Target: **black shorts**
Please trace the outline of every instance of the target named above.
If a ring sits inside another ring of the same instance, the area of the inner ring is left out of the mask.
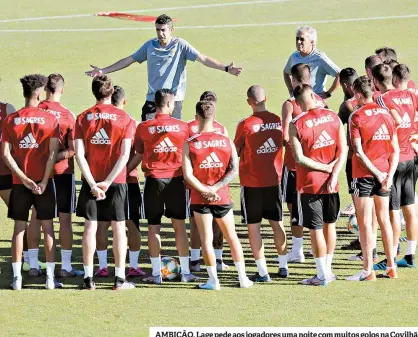
[[[61,175],[54,175],[54,179],[56,191],[56,195],[57,207],[59,213],[75,213],[76,198],[76,194],[75,179],[74,174],[63,174]]]
[[[143,209],[142,196],[139,183],[127,183],[128,193],[128,199],[127,206],[128,206],[127,210],[126,219],[128,220],[132,220],[138,229],[140,224],[138,220],[143,219]]]
[[[380,197],[385,197],[389,196],[390,192],[383,191],[381,183],[374,177],[366,177],[362,178],[353,178],[351,185],[352,190],[353,188],[353,196],[360,197],[372,197],[376,195]]]
[[[399,210],[401,207],[415,204],[415,173],[414,160],[410,160],[398,163],[397,169],[394,175],[393,180],[393,185],[390,192],[389,210]]]
[[[149,101],[145,101],[143,108],[142,106],[142,111],[141,120],[144,121],[148,120],[153,119],[155,118],[156,112],[155,102]],[[173,117],[181,120],[182,116],[182,101],[175,101],[175,105],[174,110],[172,113],[171,117]]]
[[[353,194],[354,191],[352,183],[353,182],[352,171],[352,160],[350,159],[349,158],[346,162],[346,166],[345,170],[347,183],[348,188],[348,192],[349,194]]]
[[[303,215],[303,226],[306,228],[315,230],[322,229],[324,224],[330,223],[334,223],[338,220],[340,208],[340,201],[338,193],[330,194],[308,194],[304,193],[300,195]]]
[[[12,189],[13,185],[13,181],[12,174],[8,174],[10,175],[0,175],[0,190],[8,190]]]
[[[414,178],[415,184],[418,178],[418,155],[416,155],[414,159]]]
[[[103,200],[97,201],[95,196],[92,195],[90,186],[84,180],[79,194],[76,212],[76,215],[92,221],[122,221],[126,220],[125,214],[127,207],[127,184],[112,183],[106,192],[106,198]]]
[[[285,168],[284,166],[283,171],[281,186],[282,194],[282,200],[288,204],[291,204],[292,206],[291,222],[292,226],[302,226],[301,218],[300,213],[301,212],[300,207],[300,199],[296,190],[296,171],[288,171],[286,166]]]
[[[249,187],[241,186],[241,210],[246,224],[260,223],[263,218],[274,221],[282,221],[282,206],[280,186],[264,187]]]
[[[213,217],[219,219],[225,217],[228,213],[233,207],[233,204],[225,205],[211,205],[199,204],[195,204],[190,206],[191,211],[194,212],[201,214],[212,214]]]
[[[28,221],[30,211],[33,205],[37,211],[37,220],[50,220],[57,216],[55,187],[54,180],[50,179],[44,192],[40,195],[35,194],[22,184],[14,184],[11,191],[8,212],[8,217],[15,220],[24,221]]]
[[[189,211],[187,205],[186,190],[184,180],[182,176],[178,177],[170,178],[159,178],[147,177],[145,181],[144,190],[144,201],[143,199],[145,213],[145,217],[149,225],[157,225],[161,224],[161,219],[164,214],[168,218],[180,220],[186,219],[189,215]]]

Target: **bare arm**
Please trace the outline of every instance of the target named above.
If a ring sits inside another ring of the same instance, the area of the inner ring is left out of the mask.
[[[326,93],[327,94],[325,98],[327,97],[331,97],[334,91],[340,86],[339,73],[335,76],[335,78],[331,86]]]
[[[289,141],[289,126],[292,120],[293,106],[289,101],[285,101],[282,107],[282,121],[283,139],[283,143],[284,145],[288,143]]]
[[[389,169],[388,176],[392,179],[396,171],[398,165],[399,159],[400,150],[398,142],[398,138],[396,133],[394,133],[392,141],[392,147],[394,151],[390,157],[389,162]]]
[[[189,153],[189,144],[186,142],[183,147],[183,153],[182,166],[183,174],[184,178],[189,185],[194,189],[200,193],[206,193],[211,191],[204,185],[195,177],[193,173],[193,169],[190,158]]]
[[[128,174],[133,170],[138,167],[138,165],[142,162],[143,156],[143,154],[137,153],[135,153],[135,154],[129,162],[128,161],[127,168],[127,174]]]
[[[384,174],[377,169],[365,154],[362,148],[361,139],[361,138],[353,138],[354,153],[364,167],[380,181],[378,182],[382,182],[386,177]]]
[[[75,154],[75,142],[73,139],[69,139],[68,142],[68,148],[63,150],[58,153],[57,159],[56,161],[58,162],[63,160],[72,158]]]
[[[106,74],[118,71],[123,69],[127,67],[136,62],[134,58],[131,55],[127,57],[122,59],[115,63],[109,66],[104,68],[100,68],[92,65],[93,70],[85,72],[86,75],[93,77],[104,74]]]
[[[228,67],[228,73],[237,76],[242,72],[242,68],[239,67],[235,67],[233,61],[231,64],[227,65],[218,61],[215,59],[208,56],[202,55],[204,54],[199,54],[197,57],[197,61],[198,61],[204,65],[211,68],[223,71],[225,71],[225,68]]]
[[[291,80],[291,76],[284,71],[283,70],[283,75],[285,84],[288,90],[290,96],[293,96],[293,89]]]
[[[49,153],[48,158],[45,169],[43,178],[41,184],[47,185],[48,181],[50,178],[57,158],[59,147],[59,142],[58,138],[51,138],[49,144]]]
[[[320,163],[305,156],[304,156],[302,147],[299,140],[297,136],[297,131],[293,123],[290,123],[289,130],[289,134],[291,147],[297,164],[312,170],[320,171],[328,173],[331,173],[333,168],[333,164],[326,164]]]
[[[95,186],[96,182],[91,173],[89,166],[85,157],[85,150],[84,143],[82,139],[76,139],[75,142],[75,155],[77,163],[79,167],[84,178],[89,185],[91,187]]]
[[[236,149],[234,143],[230,140],[232,152],[231,160],[230,161],[228,170],[221,180],[214,184],[213,187],[216,191],[224,187],[230,183],[234,178],[238,176],[238,171],[239,161]]]
[[[127,164],[129,159],[131,146],[132,144],[132,140],[130,139],[124,139],[122,140],[121,149],[121,154],[118,160],[112,170],[109,174],[105,180],[105,182],[108,186],[113,183],[113,182]]]
[[[332,171],[331,177],[328,184],[328,189],[330,193],[334,193],[338,191],[336,191],[336,187],[338,183],[338,177],[340,173],[347,158],[348,151],[348,147],[344,129],[342,122],[339,129],[339,145],[337,148],[336,157],[336,161]]]

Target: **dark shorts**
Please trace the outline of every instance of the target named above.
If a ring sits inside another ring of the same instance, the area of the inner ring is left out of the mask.
[[[308,194],[304,193],[300,195],[303,217],[303,226],[306,228],[315,230],[322,229],[324,225],[330,223],[334,223],[338,220],[340,207],[340,201],[338,193],[330,194]]]
[[[365,177],[363,178],[353,178],[351,185],[353,192],[353,196],[360,197],[372,197],[376,195],[380,197],[385,197],[389,196],[390,192],[383,191],[381,183],[374,177]]]
[[[145,213],[145,217],[149,225],[157,225],[161,224],[161,219],[164,214],[168,218],[180,220],[186,219],[189,215],[187,204],[186,191],[184,180],[182,176],[178,177],[170,178],[157,178],[147,177],[145,181],[144,192],[144,201],[143,199]]]
[[[414,160],[407,161],[398,163],[397,169],[394,175],[393,180],[393,185],[390,192],[390,197],[389,210],[399,210],[401,207],[414,204],[415,202],[415,169]]]
[[[346,162],[346,166],[345,170],[347,183],[348,188],[348,192],[349,194],[353,194],[354,190],[352,186],[353,179],[352,174],[352,160],[348,159]]]
[[[8,217],[15,220],[24,221],[28,221],[30,211],[33,205],[37,211],[37,220],[50,220],[57,216],[55,187],[54,180],[50,179],[44,192],[40,195],[35,194],[22,184],[14,184],[11,191],[8,212]]]
[[[241,210],[246,224],[259,223],[264,219],[275,221],[282,221],[282,206],[280,186],[264,187],[249,187],[241,186]]]
[[[127,208],[127,184],[120,184],[114,183],[110,185],[106,193],[106,198],[103,200],[97,201],[95,197],[91,194],[91,189],[87,182],[83,181],[83,183],[79,194],[76,212],[76,215],[92,221],[125,221],[126,217],[125,213]]]
[[[75,213],[76,198],[76,194],[75,179],[74,174],[63,174],[61,175],[54,175],[54,179],[56,191],[56,195],[57,207],[59,213]]]
[[[8,190],[12,189],[13,185],[13,181],[12,174],[8,174],[10,175],[0,175],[0,190]]]
[[[292,226],[302,226],[301,218],[300,213],[301,212],[300,207],[300,199],[296,190],[296,171],[288,171],[286,166],[285,168],[284,166],[283,171],[281,186],[282,194],[282,200],[288,204],[292,204],[291,221]]]
[[[128,193],[128,201],[127,206],[128,206],[126,218],[128,220],[132,220],[138,229],[140,224],[138,220],[143,219],[143,209],[142,196],[139,183],[127,183]]]
[[[153,119],[155,118],[156,112],[155,102],[150,101],[146,101],[143,107],[142,106],[142,111],[141,120],[144,121],[148,120]],[[175,101],[175,106],[171,116],[173,117],[181,120],[182,116],[182,101]]]
[[[225,217],[228,213],[233,207],[233,204],[225,205],[209,205],[199,204],[195,204],[190,206],[191,211],[194,212],[201,214],[212,214],[213,217],[219,219]]]
[[[414,159],[414,176],[415,184],[418,178],[418,155],[416,155]]]

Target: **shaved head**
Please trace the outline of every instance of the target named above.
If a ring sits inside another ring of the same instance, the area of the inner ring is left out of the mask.
[[[265,92],[263,88],[257,85],[252,85],[247,91],[247,95],[248,99],[252,101],[255,104],[259,104],[265,102],[265,98],[266,98]]]

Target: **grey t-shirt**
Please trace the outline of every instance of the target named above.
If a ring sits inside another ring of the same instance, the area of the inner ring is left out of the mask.
[[[334,77],[339,73],[341,69],[331,60],[327,57],[325,53],[315,49],[308,55],[303,58],[298,51],[295,51],[289,58],[284,70],[287,74],[291,75],[291,69],[293,65],[303,63],[308,64],[311,68],[311,85],[315,93],[319,94],[324,92],[327,78],[327,75]]]
[[[148,90],[146,99],[149,101],[154,101],[156,91],[163,88],[172,89],[176,96],[175,101],[183,101],[185,97],[186,87],[186,64],[188,60],[194,62],[200,53],[186,41],[177,37],[173,37],[171,41],[166,47],[162,47],[157,38],[152,39],[148,41],[135,52],[132,56],[137,62],[141,63],[147,60],[148,78]]]

